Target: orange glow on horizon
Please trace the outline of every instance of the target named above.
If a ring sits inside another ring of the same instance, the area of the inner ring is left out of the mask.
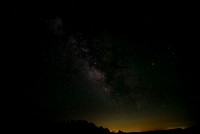
[[[158,128],[154,127],[156,128],[152,128],[146,127],[145,129],[143,128],[138,128],[140,127],[136,128],[137,127],[129,128],[124,128],[124,130],[121,126],[120,128],[122,129],[114,128],[109,128],[111,129],[107,128],[112,132],[118,132],[119,130],[123,132],[144,132],[153,131],[166,130],[175,129],[179,129],[177,128],[184,129],[188,127],[183,126],[181,127],[176,127],[162,128]]]
[[[171,123],[170,123],[163,122],[165,123],[156,122],[158,123],[154,122],[133,123],[127,124],[129,123],[123,123],[125,124],[114,122],[113,124],[113,122],[110,124],[108,124],[103,127],[108,128],[111,132],[115,131],[113,132],[118,132],[119,130],[125,132],[144,132],[151,131],[166,130],[175,129],[179,128],[184,129],[189,127],[189,125],[179,125]]]

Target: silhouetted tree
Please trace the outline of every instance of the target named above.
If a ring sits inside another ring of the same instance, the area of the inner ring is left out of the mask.
[[[118,134],[122,134],[124,133],[120,130],[119,129]]]

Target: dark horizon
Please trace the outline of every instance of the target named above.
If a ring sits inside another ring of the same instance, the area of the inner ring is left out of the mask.
[[[197,75],[199,70],[198,65],[199,50],[198,46],[199,42],[199,26],[198,11],[195,7],[190,10],[175,5],[167,8],[162,5],[155,7],[149,5],[125,4],[86,4],[68,3],[63,6],[40,6],[32,8],[26,7],[23,10],[14,12],[14,21],[19,20],[13,25],[17,27],[13,35],[18,35],[22,43],[17,46],[16,52],[18,53],[16,62],[18,75],[22,77],[20,80],[22,92],[15,96],[21,99],[15,109],[18,109],[21,120],[25,122],[34,119],[41,120],[45,119],[60,122],[70,119],[77,120],[86,120],[94,123],[99,126],[103,126],[113,130],[121,130],[124,132],[153,130],[195,126],[199,124],[199,108],[198,79]]]
[[[186,134],[194,133],[199,131],[199,126],[197,125],[189,127],[181,128],[180,127],[176,128],[162,129],[153,130],[135,131],[130,131],[116,130],[112,130],[106,127],[94,124],[93,122],[89,122],[85,120],[70,120],[72,119],[61,122],[57,122],[44,120],[39,122],[35,122],[36,124],[33,123],[32,126],[29,126],[28,125],[27,130],[32,130],[34,127],[34,131],[33,132],[40,130],[41,131],[63,133],[63,132],[80,133],[88,132],[89,133],[95,133],[108,134],[113,133],[111,134],[120,133],[134,134],[138,133],[140,134],[149,133],[154,133],[154,134],[162,132],[162,134],[166,133],[169,134],[173,133]]]

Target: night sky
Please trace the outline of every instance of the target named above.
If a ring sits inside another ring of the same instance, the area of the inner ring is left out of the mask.
[[[20,25],[25,26],[25,30],[21,34],[21,38],[27,38],[22,42],[25,42],[20,51],[23,66],[21,69],[25,73],[21,74],[23,81],[22,108],[22,113],[27,120],[38,119],[46,119],[58,122],[70,119],[79,120],[86,120],[94,123],[98,126],[103,126],[115,131],[121,130],[127,132],[190,127],[198,124],[199,120],[199,99],[197,70],[199,47],[199,22],[196,10],[192,10],[188,11],[187,8],[179,8],[175,7],[165,8],[161,6],[156,8],[145,6],[139,7],[133,4],[119,5],[93,4],[93,5],[71,4],[67,4],[63,7],[42,7],[31,10],[27,18],[25,14],[26,10],[15,14],[20,15],[23,21]]]

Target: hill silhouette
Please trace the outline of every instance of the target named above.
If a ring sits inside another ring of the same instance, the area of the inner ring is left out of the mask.
[[[161,130],[157,131],[139,132],[124,132],[120,130],[117,132],[110,132],[110,130],[101,126],[99,127],[97,126],[93,123],[83,120],[68,120],[64,122],[55,122],[44,120],[36,123],[26,124],[26,127],[24,127],[24,131],[26,128],[26,132],[29,133],[46,133],[65,134],[84,134],[113,134],[117,133],[118,134],[193,134],[198,133],[199,129],[198,129],[199,127],[198,126],[186,128],[187,129],[176,128],[178,129]]]

